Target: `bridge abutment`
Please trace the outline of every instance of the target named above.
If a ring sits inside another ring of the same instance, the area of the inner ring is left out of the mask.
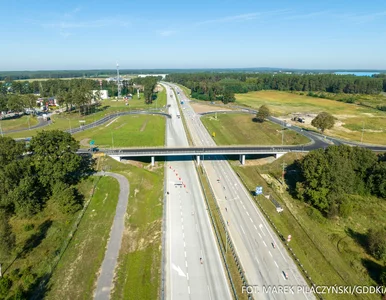
[[[277,159],[283,156],[285,153],[276,153],[275,156],[276,160]]]
[[[118,161],[119,163],[121,160],[121,156],[114,155],[110,155],[110,157]]]

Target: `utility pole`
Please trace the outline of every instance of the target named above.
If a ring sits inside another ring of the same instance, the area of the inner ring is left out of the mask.
[[[364,122],[363,120],[362,132],[361,139],[361,143],[363,143],[364,127]]]
[[[119,69],[119,65],[117,62],[117,82],[118,96],[118,100],[121,96],[121,88],[120,84]]]
[[[284,143],[284,121],[283,119],[283,123],[282,134],[282,146]]]
[[[114,144],[113,131],[111,131],[112,139],[112,149],[114,149]]]
[[[3,131],[1,125],[1,120],[0,122],[0,126],[1,136],[4,137]]]

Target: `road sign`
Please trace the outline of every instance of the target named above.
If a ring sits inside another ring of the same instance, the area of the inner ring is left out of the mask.
[[[287,240],[289,243],[291,240],[292,236],[290,235],[288,235]]]
[[[263,194],[263,187],[260,186],[256,187],[256,189],[255,194],[258,195]]]
[[[90,142],[90,145],[94,145],[95,143],[94,139],[93,141],[92,139]]]
[[[213,131],[212,136],[215,137],[216,135],[215,131],[214,133]]]

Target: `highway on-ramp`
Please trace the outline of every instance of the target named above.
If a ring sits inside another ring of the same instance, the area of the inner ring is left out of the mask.
[[[166,262],[165,266],[166,280],[166,299],[196,299],[200,300],[209,299],[232,299],[229,289],[212,228],[209,219],[194,163],[189,159],[185,161],[171,160],[167,161],[166,187],[167,191],[166,206]],[[167,146],[189,146],[182,120],[176,116],[180,114],[173,92],[166,85],[167,95],[167,101],[172,118],[167,120]]]
[[[215,195],[223,217],[228,222],[228,230],[245,272],[248,284],[255,285],[260,292],[253,295],[257,299],[314,299],[313,295],[301,292],[297,293],[263,293],[263,287],[295,286],[307,286],[306,282],[300,273],[295,264],[286,251],[253,201],[248,192],[226,160],[216,160],[208,161],[204,158],[202,162]],[[192,109],[187,98],[177,86],[171,85],[178,91],[180,99],[184,100],[183,111],[194,142],[195,146],[215,146],[214,142],[201,122],[199,117]]]

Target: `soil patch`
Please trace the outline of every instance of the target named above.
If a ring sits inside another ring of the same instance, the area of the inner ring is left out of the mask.
[[[194,102],[191,102],[190,104],[193,109],[196,113],[203,113],[211,111],[232,111],[232,110],[225,107],[220,107],[212,105],[203,104]]]

